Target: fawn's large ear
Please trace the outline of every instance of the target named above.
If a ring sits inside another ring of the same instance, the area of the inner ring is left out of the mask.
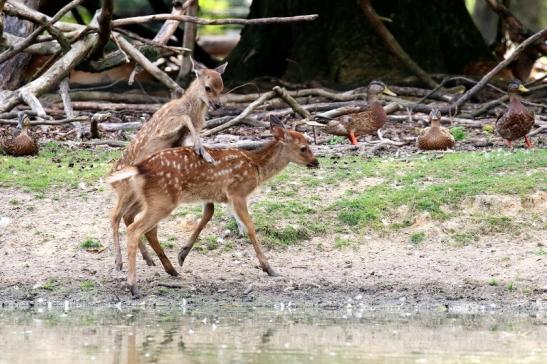
[[[277,115],[273,114],[272,113],[269,117],[270,123],[270,129],[273,136],[278,140],[287,140],[288,134],[281,120]]]
[[[228,64],[228,62],[225,62],[225,63],[215,68],[214,70],[220,74],[223,74],[225,71]]]
[[[208,68],[205,65],[197,61],[191,57],[190,56],[190,60],[192,64],[192,70],[196,75],[196,77],[200,77],[201,71]]]

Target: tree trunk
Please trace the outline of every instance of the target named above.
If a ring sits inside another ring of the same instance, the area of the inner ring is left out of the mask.
[[[259,26],[245,26],[241,40],[228,59],[230,65],[225,78],[234,83],[243,82],[262,76],[282,77],[293,82],[316,80],[333,87],[346,87],[363,84],[375,78],[392,81],[412,75],[389,51],[371,27],[356,0],[299,0],[289,1],[267,0],[254,0],[251,6],[249,18],[319,13],[319,19],[313,22]],[[475,26],[462,0],[423,0],[418,2],[410,0],[377,1],[372,3],[378,15],[392,19],[386,25],[406,52],[424,69],[431,73],[461,73],[466,64],[473,61],[493,59],[479,32]]]
[[[18,87],[23,77],[23,73],[32,56],[25,53],[20,53],[0,65],[0,90],[13,90]],[[28,21],[22,21],[17,18],[6,15],[4,25],[4,32],[24,37],[32,31],[34,27],[32,23]],[[39,0],[21,0],[19,1],[31,8],[36,9],[38,8]]]

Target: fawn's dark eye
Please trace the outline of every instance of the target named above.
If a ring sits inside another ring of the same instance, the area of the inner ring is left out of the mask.
[[[209,86],[205,86],[206,93],[207,92],[211,92],[211,87]]]
[[[308,148],[307,146],[302,146],[300,149],[301,152],[306,152]]]

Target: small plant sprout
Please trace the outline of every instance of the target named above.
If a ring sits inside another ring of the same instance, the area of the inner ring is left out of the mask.
[[[454,127],[450,129],[450,131],[456,141],[464,141],[467,137],[467,133],[466,133],[464,128],[462,127]]]

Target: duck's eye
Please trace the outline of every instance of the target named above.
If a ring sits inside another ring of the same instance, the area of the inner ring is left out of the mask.
[[[209,86],[205,86],[206,93],[207,92],[211,92],[211,87]]]

